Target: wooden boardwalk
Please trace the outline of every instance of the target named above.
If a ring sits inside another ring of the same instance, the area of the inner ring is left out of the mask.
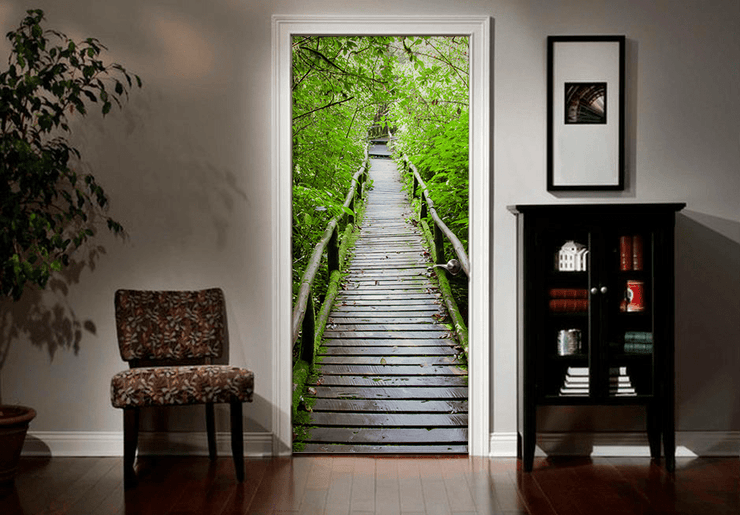
[[[325,352],[319,355],[320,377],[313,387],[316,398],[311,415],[311,429],[303,452],[335,453],[467,453],[467,372],[457,366],[459,350],[447,329],[437,322],[446,316],[438,291],[430,279],[431,260],[423,245],[421,234],[409,220],[412,213],[407,197],[402,188],[396,163],[387,158],[372,158],[369,177],[372,182],[364,217],[344,288],[338,297],[325,332]],[[383,144],[372,147],[370,155],[383,156],[388,150]]]

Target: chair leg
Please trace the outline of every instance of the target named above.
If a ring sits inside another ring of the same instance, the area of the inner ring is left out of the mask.
[[[127,488],[135,486],[137,482],[134,465],[138,443],[139,419],[139,408],[124,408],[124,455],[123,459],[124,475],[124,487]]]
[[[215,423],[214,403],[205,403],[206,415],[206,423],[208,447],[209,457],[211,461],[215,460],[217,455],[216,448]]]
[[[237,481],[241,482],[244,480],[245,462],[244,463],[243,440],[242,401],[232,401],[230,404],[231,426],[231,443]]]

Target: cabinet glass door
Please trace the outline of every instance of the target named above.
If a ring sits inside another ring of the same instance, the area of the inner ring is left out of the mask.
[[[653,288],[652,275],[654,244],[654,233],[648,228],[635,223],[604,234],[604,260],[603,276],[608,289],[606,301],[601,307],[605,311],[601,319],[604,326],[601,334],[605,340],[601,347],[604,355],[602,372],[608,379],[608,397],[631,397],[653,394],[654,329],[653,324]]]
[[[544,275],[544,286],[540,308],[544,322],[540,337],[539,351],[545,359],[539,360],[542,368],[539,375],[543,380],[544,396],[549,397],[588,397],[591,392],[590,378],[591,346],[589,335],[589,269],[591,261],[591,236],[584,230],[560,228],[546,231],[541,246]]]

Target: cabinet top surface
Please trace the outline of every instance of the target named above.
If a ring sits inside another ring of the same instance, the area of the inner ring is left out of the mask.
[[[635,211],[650,212],[675,212],[679,211],[685,207],[686,203],[576,203],[571,204],[519,204],[507,206],[507,209],[514,214],[520,214],[528,212],[543,212],[562,213],[583,211],[598,212],[631,212]]]

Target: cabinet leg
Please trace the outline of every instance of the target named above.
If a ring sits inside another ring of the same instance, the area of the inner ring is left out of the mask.
[[[675,452],[676,448],[675,433],[675,412],[673,380],[674,375],[671,360],[671,366],[667,375],[671,380],[666,382],[665,403],[664,401],[665,408],[661,428],[662,426],[664,451],[667,470],[672,473],[675,471]]]
[[[523,470],[526,472],[532,472],[536,442],[536,410],[527,410],[523,418],[523,422],[520,436],[521,440],[521,455]]]
[[[661,430],[661,419],[660,410],[655,404],[648,404],[646,409],[647,425],[647,431],[651,458],[657,461],[660,460]]]
[[[523,468],[524,472],[531,472],[533,468],[534,455],[535,449],[535,444],[536,440],[534,431],[529,434],[524,434],[522,454]]]
[[[523,457],[523,449],[522,451],[523,441],[522,434],[519,430],[519,432],[517,432],[517,459],[522,461]]]
[[[666,469],[670,472],[675,472],[675,430],[672,424],[665,424],[665,427],[663,431],[663,440]]]

